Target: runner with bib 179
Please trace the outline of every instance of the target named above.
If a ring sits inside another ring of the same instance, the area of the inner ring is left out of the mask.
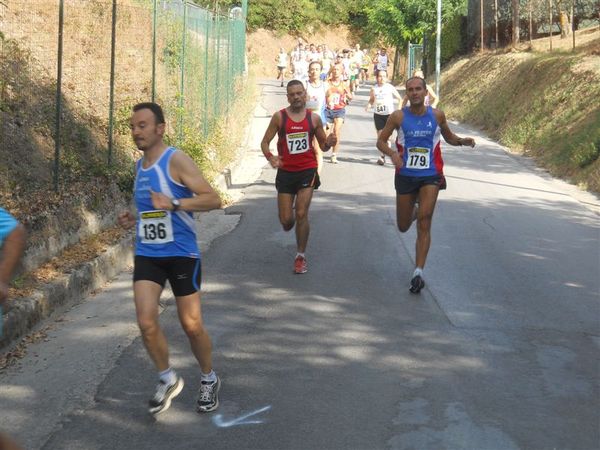
[[[411,106],[392,112],[377,140],[377,147],[384,154],[390,157],[396,168],[395,180],[397,224],[401,232],[407,232],[413,221],[417,219],[416,266],[410,282],[410,292],[417,293],[425,286],[423,271],[431,241],[431,227],[433,214],[438,195],[440,189],[445,189],[445,179],[443,173],[443,162],[441,154],[441,135],[448,144],[455,146],[475,146],[475,139],[468,137],[460,138],[452,132],[442,111],[425,105],[424,101],[427,91],[425,79],[414,77],[406,81],[406,91]],[[395,130],[397,131],[397,151],[392,150],[387,141]]]

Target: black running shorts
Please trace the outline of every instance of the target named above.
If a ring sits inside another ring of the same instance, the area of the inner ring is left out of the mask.
[[[278,169],[275,182],[278,193],[283,194],[289,194],[296,195],[300,189],[310,188],[317,189],[320,185],[320,179],[316,168],[312,168],[301,171],[295,172],[286,171],[281,169]]]
[[[446,189],[446,181],[444,175],[437,175],[425,177],[413,177],[396,174],[395,177],[395,185],[396,193],[400,195],[407,194],[417,193],[423,185],[434,185],[438,186],[440,190]]]
[[[381,130],[385,127],[387,120],[389,117],[389,115],[385,115],[377,114],[375,113],[373,116],[376,129],[377,131]]]
[[[174,295],[177,297],[185,296],[193,294],[200,290],[201,282],[201,260],[197,258],[181,257],[148,257],[136,255],[134,263],[134,273],[133,278],[134,282],[144,280],[152,281],[164,287],[167,279],[168,279]]]

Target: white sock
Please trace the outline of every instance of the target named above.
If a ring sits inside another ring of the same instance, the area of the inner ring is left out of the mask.
[[[209,374],[205,374],[201,372],[201,383],[202,381],[209,382],[216,382],[217,379],[216,374],[213,369]]]
[[[159,372],[159,380],[163,382],[163,383],[167,385],[171,385],[175,383],[177,380],[177,376],[174,370],[170,367],[169,368],[161,372]]]
[[[416,275],[423,277],[423,269],[419,267],[416,267],[413,274],[413,277],[418,276]]]
[[[296,258],[300,256],[300,257],[305,258],[305,254],[303,253],[298,252],[297,251]]]

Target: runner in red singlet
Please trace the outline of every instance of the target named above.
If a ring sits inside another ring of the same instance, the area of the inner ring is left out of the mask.
[[[317,154],[312,144],[314,136],[323,151],[328,151],[336,142],[335,135],[326,136],[318,113],[313,113],[306,109],[306,89],[300,80],[292,80],[287,85],[288,107],[277,112],[273,115],[261,143],[261,148],[272,167],[277,169],[276,186],[278,193],[278,203],[279,219],[285,231],[289,231],[296,225],[297,252],[294,264],[294,273],[299,274],[307,272],[307,263],[305,253],[309,235],[308,212],[314,189],[321,185],[317,171]],[[274,155],[269,151],[269,146],[274,136],[278,135],[277,148],[278,154]]]

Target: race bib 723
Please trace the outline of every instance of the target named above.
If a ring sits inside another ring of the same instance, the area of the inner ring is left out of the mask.
[[[306,152],[309,148],[309,132],[304,131],[300,132],[290,133],[286,135],[287,143],[290,154],[297,154]]]

